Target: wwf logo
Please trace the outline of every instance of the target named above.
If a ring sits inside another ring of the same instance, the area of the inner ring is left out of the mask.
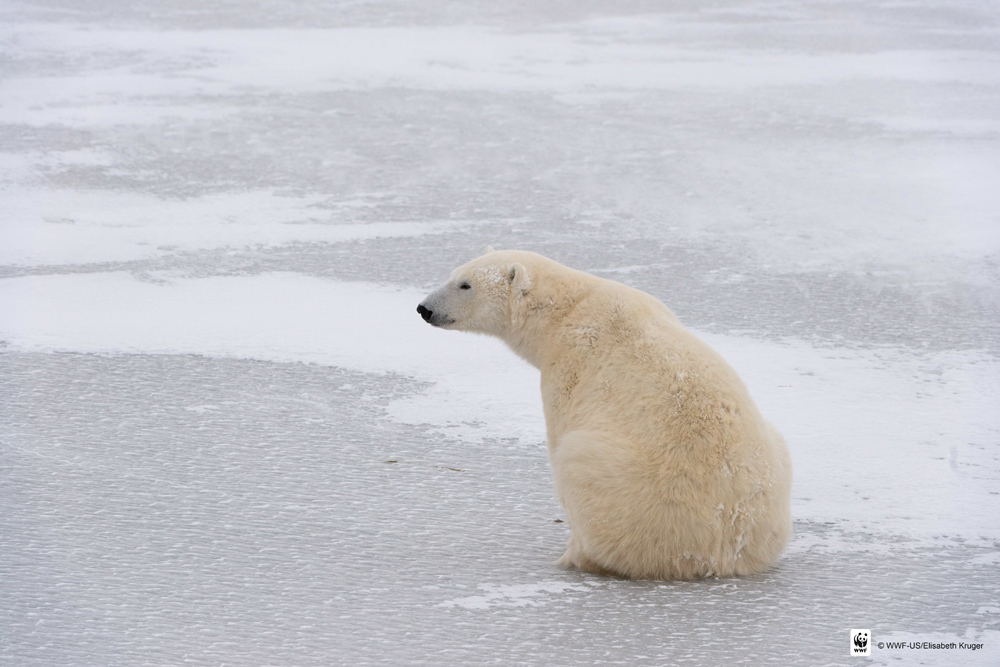
[[[871,655],[870,638],[870,630],[864,629],[856,629],[851,631],[851,640],[850,655]]]

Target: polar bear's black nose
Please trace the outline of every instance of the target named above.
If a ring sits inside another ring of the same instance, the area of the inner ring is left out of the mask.
[[[427,308],[423,304],[419,304],[417,308],[417,312],[421,315],[425,322],[429,322],[434,312]]]

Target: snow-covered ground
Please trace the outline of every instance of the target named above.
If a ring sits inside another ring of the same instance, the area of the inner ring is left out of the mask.
[[[42,2],[0,5],[0,643],[0,662],[16,665],[717,664],[848,665],[848,630],[870,627],[875,642],[980,642],[983,650],[874,649],[877,664],[995,665],[1000,659],[1000,184],[1000,5],[994,2],[683,2],[656,9],[641,3],[318,3]],[[740,371],[763,411],[785,434],[793,456],[795,536],[777,568],[762,576],[677,583],[620,581],[557,569],[567,534],[550,482],[536,372],[494,340],[430,329],[414,311],[422,295],[486,246],[530,249],[660,297]]]

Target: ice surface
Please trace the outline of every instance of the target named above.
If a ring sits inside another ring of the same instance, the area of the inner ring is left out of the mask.
[[[1000,8],[990,3],[675,3],[656,10],[628,3],[220,3],[66,3],[50,1],[0,6],[0,619],[0,662],[21,665],[182,664],[848,664],[848,629],[871,627],[874,641],[982,641],[983,651],[879,651],[875,664],[996,664],[1000,659],[1000,272]],[[422,295],[486,246],[529,249],[655,294],[731,362],[790,443],[795,471],[793,541],[774,571],[753,577],[676,583],[618,581],[555,568],[567,535],[546,460],[537,373],[492,339],[432,330],[413,312]]]

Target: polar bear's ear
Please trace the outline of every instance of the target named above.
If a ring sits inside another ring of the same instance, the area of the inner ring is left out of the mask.
[[[492,245],[488,245],[485,249],[484,254],[489,254],[495,252],[495,250]]]
[[[531,287],[531,280],[525,267],[519,263],[514,263],[508,267],[507,276],[513,287],[518,290],[523,294],[529,291]]]

